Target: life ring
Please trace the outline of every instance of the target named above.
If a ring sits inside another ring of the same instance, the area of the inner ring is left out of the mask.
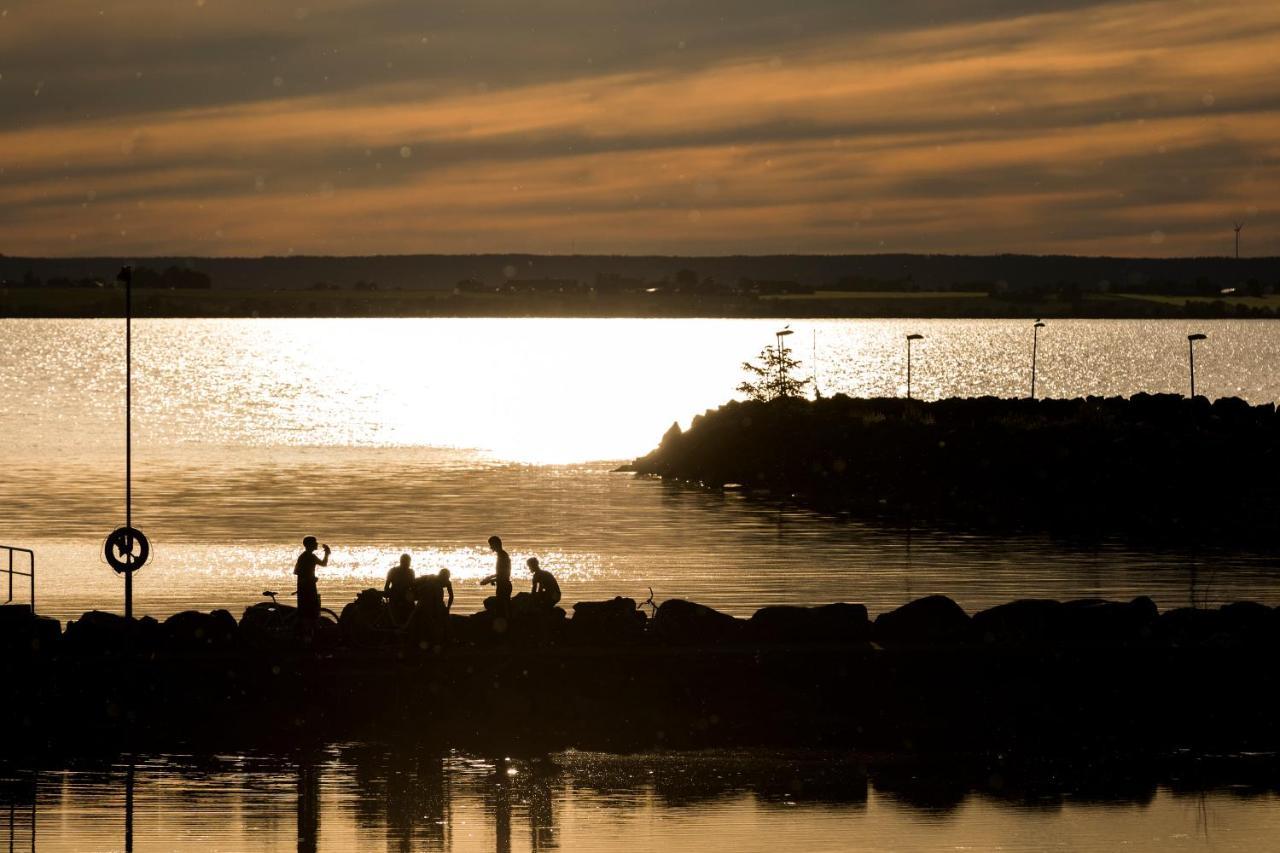
[[[106,561],[118,573],[123,573],[141,568],[149,560],[150,544],[145,534],[135,528],[123,526],[113,531],[107,538],[104,545],[104,553]]]

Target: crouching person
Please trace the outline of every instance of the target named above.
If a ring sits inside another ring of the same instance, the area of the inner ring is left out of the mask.
[[[441,569],[438,573],[419,576],[413,582],[415,604],[407,626],[408,637],[420,648],[425,649],[446,645],[448,637],[449,612],[455,599],[449,569]]]
[[[527,565],[532,576],[531,594],[535,605],[540,609],[549,610],[555,607],[561,599],[561,592],[557,581],[550,572],[540,567],[538,559],[532,557],[527,560]]]

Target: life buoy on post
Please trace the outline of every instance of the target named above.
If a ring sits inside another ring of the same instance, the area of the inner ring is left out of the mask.
[[[123,526],[113,531],[107,538],[104,545],[104,555],[107,562],[117,573],[121,574],[139,569],[148,561],[150,553],[150,544],[145,534],[133,527]]]

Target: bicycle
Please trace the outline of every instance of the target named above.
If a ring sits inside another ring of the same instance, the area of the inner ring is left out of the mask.
[[[296,607],[280,603],[277,598],[278,593],[271,590],[264,590],[262,596],[270,598],[270,602],[258,602],[247,609],[241,622],[241,629],[250,636],[273,641],[279,641],[287,638],[291,639],[301,634],[300,618]],[[331,630],[336,631],[339,625],[339,616],[328,608],[320,607],[318,623],[312,626],[312,633],[320,633]]]

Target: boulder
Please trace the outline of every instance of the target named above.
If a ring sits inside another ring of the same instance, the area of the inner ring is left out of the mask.
[[[818,607],[779,606],[765,607],[755,612],[747,623],[746,636],[752,642],[771,644],[854,644],[866,642],[870,637],[870,627],[866,607],[860,604],[837,603]]]
[[[1264,605],[1252,602],[1235,602],[1216,610],[1192,608],[1180,608],[1162,613],[1157,621],[1159,638],[1169,645],[1184,647],[1241,648],[1273,645],[1280,634],[1280,623],[1274,611]]]
[[[896,609],[879,615],[874,622],[873,637],[877,642],[898,645],[959,643],[964,640],[969,630],[970,619],[963,609],[953,600],[944,595],[931,595],[911,602]]]
[[[628,645],[638,643],[643,639],[646,625],[646,616],[643,611],[638,610],[634,599],[619,596],[609,601],[579,602],[573,605],[573,617],[568,621],[566,637],[569,642],[578,645],[599,646]]]
[[[153,617],[145,616],[130,623],[121,615],[95,610],[83,614],[79,619],[68,621],[62,642],[62,649],[78,654],[107,655],[122,653],[130,648],[135,652],[156,650],[160,646],[163,632],[159,623]]]
[[[460,637],[465,637],[465,642],[471,645],[485,647],[507,642],[510,637],[510,624],[508,619],[496,615],[493,608],[486,603],[486,609],[463,617],[467,622],[454,637],[455,641]],[[486,601],[492,601],[495,597],[491,597]]]
[[[1159,615],[1157,626],[1159,638],[1162,643],[1176,647],[1200,647],[1225,645],[1222,630],[1222,619],[1220,611],[1185,607],[1167,611]]]
[[[691,646],[714,645],[734,642],[741,639],[743,622],[730,615],[722,613],[704,605],[680,599],[669,599],[659,606],[653,621],[653,631],[656,638],[669,645]]]
[[[396,634],[386,617],[387,606],[381,590],[369,588],[360,592],[355,599],[344,607],[339,618],[339,623],[343,638],[348,644],[358,646],[385,645],[396,641]],[[380,630],[379,626],[385,627],[389,630]]]
[[[1115,648],[1148,645],[1156,641],[1158,610],[1153,600],[1144,595],[1127,602],[1116,602],[1097,599],[1083,599],[1067,602],[1064,611],[1066,642],[1071,645],[1095,648]]]
[[[1245,646],[1261,646],[1274,644],[1277,638],[1276,625],[1271,608],[1256,602],[1236,602],[1225,605],[1219,609],[1220,629],[1232,645]]]
[[[1063,643],[1064,606],[1060,601],[1048,599],[1021,599],[975,613],[972,618],[970,633],[973,641],[986,645],[1016,647],[1057,645]]]
[[[534,647],[555,644],[564,638],[567,613],[558,606],[549,608],[536,602],[530,593],[519,593],[513,598],[511,610],[510,641],[521,645]]]
[[[193,652],[227,648],[234,643],[237,626],[233,616],[226,610],[215,610],[209,613],[190,610],[171,615],[162,624],[162,648],[167,651]]]
[[[7,655],[19,655],[49,653],[57,650],[61,637],[61,625],[58,620],[36,615],[28,605],[2,605],[0,609],[0,651]]]

